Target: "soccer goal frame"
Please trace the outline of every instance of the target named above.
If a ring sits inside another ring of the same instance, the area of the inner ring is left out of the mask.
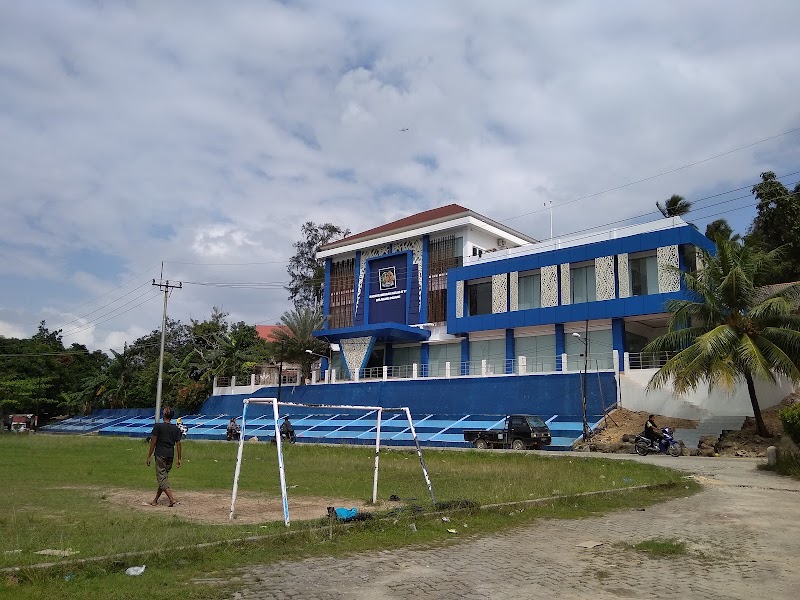
[[[277,452],[285,527],[290,527],[290,522],[288,500],[282,444],[279,421],[279,406],[296,407],[318,409],[333,409],[356,410],[377,413],[376,422],[376,434],[372,502],[376,503],[377,497],[379,466],[381,424],[383,412],[401,412],[406,416],[432,504],[436,502],[432,484],[408,407],[389,408],[369,406],[315,404],[304,403],[282,402],[275,398],[248,398],[243,401],[243,407],[240,436],[232,492],[229,520],[234,518],[236,500],[245,440],[247,411],[250,404],[273,405],[274,431]]]

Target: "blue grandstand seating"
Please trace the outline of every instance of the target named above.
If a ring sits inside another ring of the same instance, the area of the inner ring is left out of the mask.
[[[329,443],[374,444],[376,436],[376,422],[375,413],[341,411],[322,413],[317,409],[312,413],[288,413],[300,443]],[[493,429],[502,427],[505,417],[501,415],[468,415],[426,414],[413,416],[415,429],[420,443],[427,446],[454,447],[468,447],[462,435],[466,429]],[[75,417],[43,428],[42,431],[57,433],[98,433],[102,435],[137,437],[145,438],[152,431],[152,416],[120,416],[116,418],[109,414],[95,417]],[[195,414],[181,417],[189,439],[208,440],[224,440],[228,421],[235,416],[241,424],[240,415],[205,415]],[[573,415],[551,415],[545,418],[554,436],[548,450],[567,450],[582,435],[582,417]],[[409,425],[402,413],[384,413],[381,424],[381,443],[385,445],[412,445],[413,441]],[[257,416],[245,422],[245,437],[257,436],[261,441],[274,439],[274,419],[266,416]],[[590,426],[596,426],[600,417],[595,416],[590,419]]]

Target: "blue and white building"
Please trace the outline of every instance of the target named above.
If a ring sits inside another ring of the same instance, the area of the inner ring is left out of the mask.
[[[680,273],[696,267],[696,248],[713,248],[712,242],[678,217],[635,226],[541,242],[455,204],[412,216],[323,246],[318,256],[326,260],[324,310],[329,319],[321,336],[341,348],[324,379],[331,381],[389,378],[427,378],[571,372],[582,370],[626,370],[625,354],[636,362],[644,345],[667,329],[666,300],[687,297]],[[588,344],[588,360],[581,356]]]

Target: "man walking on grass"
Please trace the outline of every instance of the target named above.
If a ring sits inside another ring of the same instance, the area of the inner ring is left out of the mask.
[[[151,433],[151,439],[146,464],[150,466],[151,458],[155,451],[156,473],[158,488],[155,498],[150,505],[156,506],[162,493],[165,493],[169,500],[169,507],[175,506],[176,502],[169,485],[168,476],[173,464],[173,459],[177,448],[177,467],[180,468],[182,461],[182,452],[181,443],[182,433],[178,427],[170,422],[175,412],[167,405],[163,410],[163,422],[155,424]]]

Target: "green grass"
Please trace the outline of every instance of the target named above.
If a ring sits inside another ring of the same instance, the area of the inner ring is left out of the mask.
[[[161,598],[224,597],[225,588],[193,584],[190,580],[216,573],[226,580],[237,567],[276,560],[356,552],[414,544],[450,543],[467,535],[479,535],[530,522],[541,517],[576,518],[633,506],[642,506],[695,491],[697,486],[684,480],[680,474],[656,466],[623,461],[508,453],[424,451],[438,501],[468,499],[483,505],[651,484],[667,484],[659,489],[553,500],[534,505],[502,506],[492,510],[448,511],[452,522],[443,524],[439,515],[405,510],[391,517],[337,529],[330,540],[322,521],[294,522],[288,536],[282,523],[210,525],[185,521],[164,510],[145,511],[112,503],[108,498],[112,490],[140,490],[142,502],[151,500],[155,487],[154,471],[144,465],[147,447],[143,440],[92,436],[1,436],[0,441],[0,472],[4,500],[0,520],[0,567],[23,567],[19,573],[5,579],[0,574],[0,598],[18,596],[23,590],[26,598],[136,598],[156,594]],[[367,500],[371,497],[374,454],[372,449],[301,445],[286,447],[285,462],[291,497],[322,496]],[[185,441],[183,467],[170,476],[178,498],[183,490],[230,492],[236,456],[236,444]],[[429,511],[430,503],[416,454],[410,451],[381,451],[379,498],[386,500],[393,493]],[[279,482],[274,445],[247,443],[240,484],[241,492],[279,498]],[[64,563],[46,572],[24,569],[25,565],[51,560],[33,553],[44,548],[79,550],[78,559],[128,552],[150,552],[147,556],[116,562],[108,559],[85,567]],[[128,578],[123,572],[126,566],[148,564],[145,576]],[[222,541],[224,545],[176,552],[173,548]],[[268,539],[244,543],[236,540],[253,535],[272,535]],[[456,537],[445,531],[454,526],[459,532]]]
[[[652,539],[643,541],[632,546],[634,550],[647,553],[654,556],[666,557],[671,556],[682,555],[687,553],[687,548],[685,542],[680,541],[673,539]]]
[[[800,453],[782,450],[778,450],[777,455],[777,463],[773,466],[765,464],[761,464],[757,467],[760,469],[773,471],[783,475],[795,478],[800,480]]]

